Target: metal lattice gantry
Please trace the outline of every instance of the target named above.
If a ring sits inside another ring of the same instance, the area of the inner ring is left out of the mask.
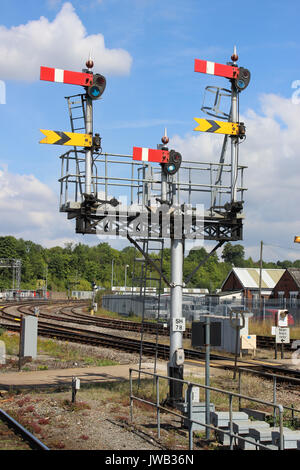
[[[183,161],[178,173],[165,182],[167,198],[164,202],[162,196],[162,171],[151,163],[136,162],[132,160],[132,155],[125,155],[105,153],[94,154],[92,175],[91,179],[93,191],[88,197],[83,188],[85,157],[84,150],[71,150],[61,155],[60,202],[60,210],[67,213],[69,219],[76,218],[76,233],[82,233],[137,237],[145,236],[155,238],[159,237],[172,238],[172,228],[184,217],[186,222],[181,235],[185,239],[198,239],[233,241],[242,240],[242,228],[243,214],[230,205],[231,195],[231,164],[225,163]],[[237,191],[240,205],[235,207],[242,208],[245,188],[243,183],[245,166],[239,165],[237,169],[238,177]],[[163,225],[159,217],[159,212],[169,215],[170,223]],[[207,200],[207,210],[202,203]],[[176,207],[176,211],[170,211],[171,206]]]
[[[20,259],[8,258],[0,258],[0,268],[8,268],[12,269],[12,289],[17,290],[21,289],[20,288],[21,278],[21,269],[22,263]]]
[[[77,233],[114,237],[125,237],[141,252],[151,267],[156,270],[170,289],[171,295],[170,334],[170,359],[168,365],[169,377],[183,379],[184,353],[182,343],[183,334],[182,309],[182,289],[207,258],[200,263],[187,279],[183,279],[184,248],[188,240],[212,240],[217,243],[207,257],[214,253],[224,242],[241,240],[243,236],[244,172],[246,167],[239,164],[239,148],[245,137],[245,125],[239,121],[239,95],[250,83],[250,71],[237,65],[238,58],[235,50],[227,65],[195,59],[195,72],[220,76],[230,81],[230,90],[208,86],[206,90],[214,99],[212,105],[203,104],[202,111],[218,120],[195,118],[198,126],[193,130],[224,135],[219,160],[214,162],[201,161],[201,156],[195,160],[168,148],[167,131],[155,149],[133,147],[133,154],[118,154],[102,151],[101,136],[93,132],[93,104],[104,92],[106,81],[103,76],[92,72],[93,63],[90,59],[81,73],[41,67],[41,79],[84,86],[84,93],[67,97],[72,132],[42,131],[48,137],[40,142],[74,146],[61,155],[60,196],[60,211],[67,213],[68,219],[75,219]],[[167,279],[161,269],[143,248],[144,241],[152,239],[168,239],[171,246],[171,279]],[[170,403],[182,400],[182,386],[170,381]],[[230,109],[222,110],[224,98],[229,99]],[[226,162],[226,155],[230,142],[230,159]],[[74,132],[78,130],[84,130],[84,134]]]

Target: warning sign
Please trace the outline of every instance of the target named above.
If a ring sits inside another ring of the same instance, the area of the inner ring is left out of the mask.
[[[289,343],[290,341],[290,330],[289,328],[281,327],[277,327],[276,330],[276,343]]]
[[[255,350],[256,348],[256,335],[241,335],[241,349],[248,349]]]

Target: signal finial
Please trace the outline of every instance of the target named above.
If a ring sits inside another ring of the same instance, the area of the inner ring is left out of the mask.
[[[91,56],[91,50],[89,56],[89,57],[87,61],[86,60],[86,65],[88,69],[92,69],[94,65],[94,63]]]
[[[167,135],[167,130],[165,127],[165,131],[164,135],[161,139],[161,140],[163,144],[167,144],[169,141],[169,139]]]
[[[236,49],[236,47],[234,44],[234,48],[233,53],[231,57],[231,59],[235,64],[238,60],[238,57]]]

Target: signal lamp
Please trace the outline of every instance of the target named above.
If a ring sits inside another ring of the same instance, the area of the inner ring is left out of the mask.
[[[234,79],[234,83],[237,90],[240,91],[244,90],[248,85],[250,81],[251,75],[249,70],[242,67],[239,67],[239,72],[237,78]]]
[[[106,87],[106,80],[104,76],[100,74],[94,74],[93,77],[93,83],[91,86],[87,87],[87,94],[92,100],[96,100],[100,98],[104,91]]]
[[[171,150],[169,153],[169,162],[163,164],[163,170],[166,174],[170,175],[174,175],[179,169],[181,165],[182,161],[182,157],[180,153],[175,151],[176,150]]]

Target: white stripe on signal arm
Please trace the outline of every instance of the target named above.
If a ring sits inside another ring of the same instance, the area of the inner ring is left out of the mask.
[[[59,82],[63,83],[64,81],[64,70],[60,69],[54,69],[54,80],[55,82]]]
[[[147,148],[142,148],[142,161],[148,161],[148,155],[149,149]]]
[[[213,62],[207,61],[206,66],[206,73],[209,74],[213,74],[214,76],[215,63]]]

